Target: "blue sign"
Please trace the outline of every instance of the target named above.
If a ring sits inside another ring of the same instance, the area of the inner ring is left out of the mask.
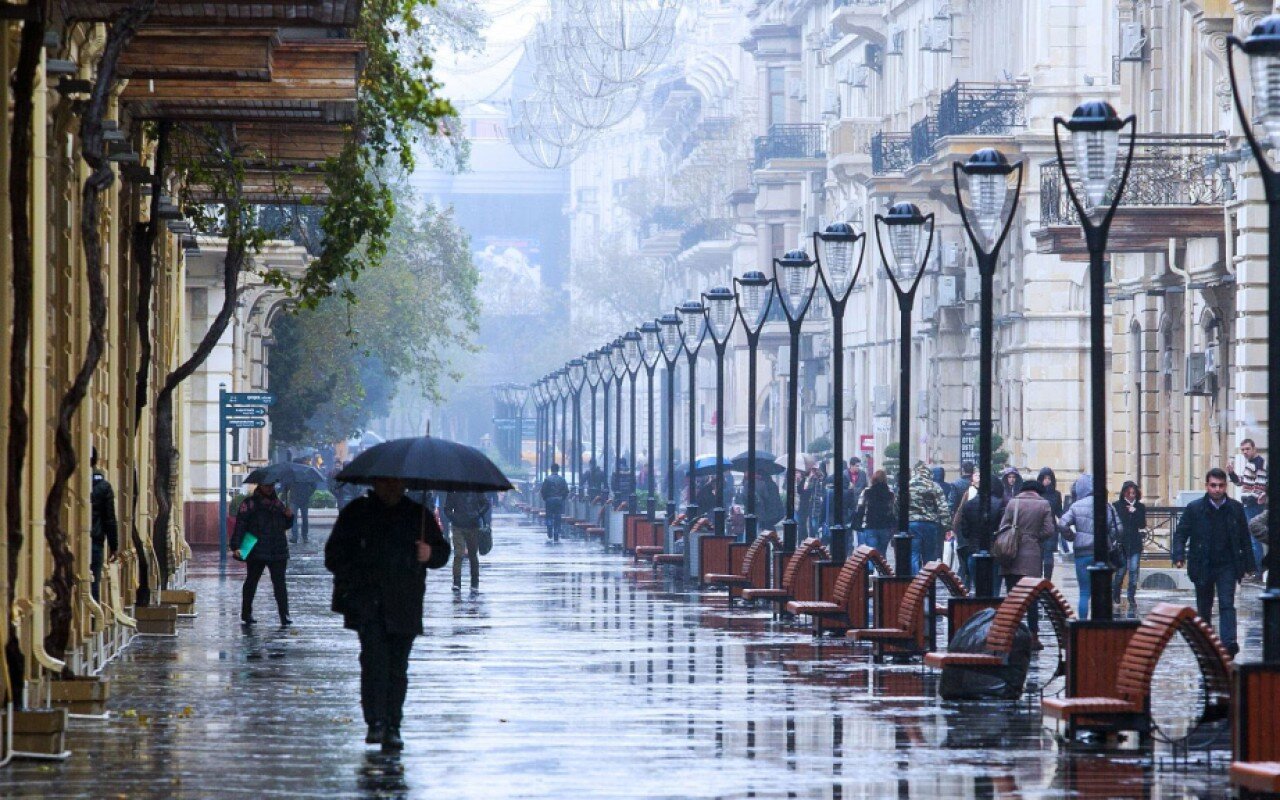
[[[267,409],[262,406],[234,405],[229,405],[224,408],[224,415],[228,417],[238,416],[241,417],[265,417],[267,414]]]
[[[265,392],[237,392],[235,393],[225,393],[223,396],[224,403],[228,405],[250,405],[269,406],[274,404],[275,400],[275,395]]]
[[[225,427],[231,429],[251,429],[264,428],[266,425],[266,420],[262,418],[247,419],[245,418],[226,418],[224,422]]]

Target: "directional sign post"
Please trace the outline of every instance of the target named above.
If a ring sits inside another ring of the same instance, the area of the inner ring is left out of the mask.
[[[225,564],[228,551],[227,510],[227,436],[230,431],[265,428],[267,423],[268,407],[274,404],[275,395],[264,392],[226,392],[224,383],[219,385],[219,455],[220,473],[219,512],[219,537],[220,563]]]

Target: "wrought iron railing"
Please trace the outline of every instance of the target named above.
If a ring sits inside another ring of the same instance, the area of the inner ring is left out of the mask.
[[[883,5],[885,0],[833,0],[833,9],[837,9],[843,7],[871,7]]]
[[[910,143],[910,134],[904,133],[893,133],[877,132],[870,139],[870,151],[873,174],[883,174],[903,171],[910,167],[912,163]]]
[[[1176,207],[1220,205],[1226,201],[1226,185],[1218,169],[1210,163],[1209,156],[1221,151],[1226,141],[1213,136],[1148,134],[1140,136],[1136,142],[1132,167],[1121,202],[1121,207]],[[1079,219],[1062,182],[1060,169],[1055,159],[1040,164],[1041,223],[1045,225],[1078,225]],[[1064,146],[1068,170],[1074,170],[1068,142]],[[1120,159],[1124,158],[1128,148],[1128,137],[1123,137],[1120,144]],[[1118,183],[1118,175],[1108,192],[1105,204],[1109,204]],[[1077,193],[1082,191],[1076,180]]]
[[[937,114],[937,135],[941,137],[959,135],[995,135],[1008,133],[1014,128],[1026,125],[1025,111],[1027,98],[1026,85],[1007,83],[967,83],[957,82],[941,93]]]
[[[680,250],[686,250],[704,241],[725,241],[730,239],[733,229],[733,219],[708,219],[696,224],[682,233],[680,239]]]
[[[936,121],[932,116],[926,116],[912,125],[910,133],[910,152],[913,163],[920,163],[931,158],[934,152],[934,146],[938,137]]]
[[[761,169],[768,160],[778,158],[825,158],[824,127],[820,124],[775,124],[770,127],[768,135],[755,138],[755,169]]]

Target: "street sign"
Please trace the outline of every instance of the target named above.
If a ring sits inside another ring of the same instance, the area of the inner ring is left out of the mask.
[[[225,427],[232,429],[251,429],[264,428],[267,421],[263,418],[228,418],[224,420]]]
[[[979,457],[978,449],[981,426],[980,420],[972,419],[961,419],[960,424],[960,436],[959,459],[962,464],[966,462],[976,465]]]
[[[264,406],[241,405],[227,405],[224,410],[225,416],[230,417],[265,417],[267,414],[267,410]]]
[[[860,436],[860,450],[863,452],[871,452],[876,448],[874,447],[875,439],[874,435],[864,434]]]
[[[269,406],[274,404],[275,400],[275,395],[265,392],[236,392],[223,394],[223,403],[229,405],[250,405]]]

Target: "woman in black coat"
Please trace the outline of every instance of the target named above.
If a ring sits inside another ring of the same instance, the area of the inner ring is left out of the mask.
[[[274,594],[282,627],[291,625],[286,584],[286,570],[289,554],[287,532],[294,523],[294,512],[277,496],[274,484],[260,484],[241,504],[237,512],[234,530],[229,546],[233,556],[246,562],[247,570],[242,590],[241,622],[248,626],[254,624],[252,605],[258,584],[264,570],[269,570]],[[241,552],[245,534],[252,534],[257,540],[247,554]]]

